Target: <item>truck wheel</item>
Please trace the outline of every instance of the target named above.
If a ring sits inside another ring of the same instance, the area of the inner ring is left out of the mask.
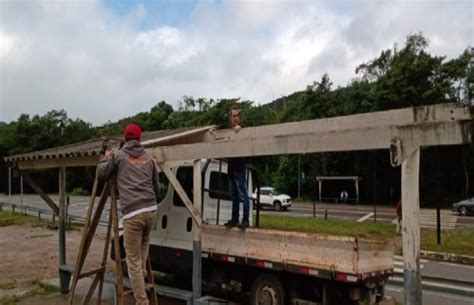
[[[252,285],[250,293],[250,305],[285,305],[285,291],[283,286],[279,278],[274,275],[270,274],[262,274],[255,279]]]
[[[281,202],[279,201],[275,201],[274,203],[274,207],[275,211],[280,211],[281,209]]]

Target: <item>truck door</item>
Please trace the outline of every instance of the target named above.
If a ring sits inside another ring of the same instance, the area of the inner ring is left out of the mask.
[[[172,193],[169,212],[168,213],[168,218],[167,241],[168,245],[176,248],[192,250],[192,231],[195,225],[191,216],[180,197],[171,185],[170,186]],[[193,201],[193,166],[188,165],[178,167],[176,172],[176,176],[187,195],[190,200]]]

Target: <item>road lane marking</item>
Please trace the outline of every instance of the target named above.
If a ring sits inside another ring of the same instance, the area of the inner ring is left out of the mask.
[[[363,222],[373,216],[374,214],[375,213],[371,212],[357,220],[357,222]]]
[[[385,288],[387,290],[394,291],[399,293],[403,291],[403,289],[401,288],[396,288],[392,286],[386,285]]]

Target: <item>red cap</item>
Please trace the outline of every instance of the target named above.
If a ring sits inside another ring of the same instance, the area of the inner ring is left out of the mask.
[[[124,130],[124,137],[126,141],[135,140],[140,140],[142,131],[139,125],[134,123],[131,123],[127,124]]]

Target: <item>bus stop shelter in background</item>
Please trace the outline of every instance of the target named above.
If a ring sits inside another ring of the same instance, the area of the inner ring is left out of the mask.
[[[353,198],[356,204],[359,204],[359,181],[363,179],[357,176],[317,176],[316,179],[318,182],[318,186],[319,202],[322,202],[324,198],[325,199],[335,199],[337,203],[338,197],[334,198],[333,197],[329,198],[326,198],[322,197],[322,190],[323,182],[326,181],[345,181],[349,180],[354,182],[355,192],[355,198]],[[350,200],[350,197],[346,199]]]

